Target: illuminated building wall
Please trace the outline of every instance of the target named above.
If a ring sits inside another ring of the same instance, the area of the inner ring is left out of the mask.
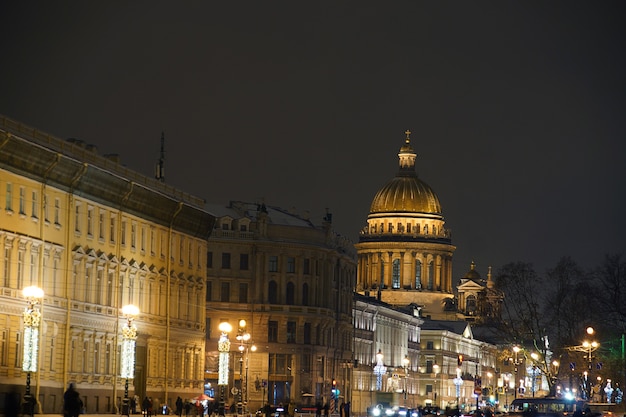
[[[24,337],[22,315],[25,302],[20,293],[25,286],[36,285],[44,289],[45,297],[41,304],[42,324],[38,372],[33,375],[32,390],[43,413],[58,413],[62,405],[62,393],[70,381],[75,383],[90,414],[115,412],[124,391],[124,382],[120,377],[121,327],[125,321],[120,312],[121,306],[131,303],[139,307],[140,313],[135,322],[138,330],[135,378],[131,382],[131,395],[149,395],[156,401],[173,403],[178,395],[187,397],[202,390],[205,327],[204,292],[205,288],[207,240],[215,218],[203,209],[204,201],[153,179],[145,177],[120,165],[118,158],[100,156],[94,147],[77,140],[62,140],[5,118],[0,118],[0,382],[0,393],[9,385],[22,386],[24,379],[21,364]]]
[[[241,366],[236,335],[239,320],[246,319],[246,329],[257,348],[256,352],[247,352],[249,409],[253,412],[267,402],[274,404],[293,402],[301,404],[329,401],[332,379],[336,379],[340,390],[344,393],[350,383],[352,351],[352,322],[353,292],[356,269],[354,248],[351,243],[333,232],[329,214],[318,226],[305,216],[262,204],[232,202],[227,206],[208,205],[209,210],[218,217],[209,241],[209,258],[207,272],[207,318],[210,328],[207,337],[206,380],[216,388],[218,381],[218,324],[226,320],[234,327],[229,336],[231,343],[230,370],[227,405],[235,401],[230,389],[238,384],[241,372],[245,375],[245,363]]]

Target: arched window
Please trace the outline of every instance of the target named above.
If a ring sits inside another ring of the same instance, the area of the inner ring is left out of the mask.
[[[286,304],[289,305],[294,305],[294,285],[291,281],[287,283],[286,292]]]
[[[302,289],[302,305],[307,306],[309,305],[309,299],[308,301],[309,295],[309,288],[307,283],[304,283]]]
[[[421,281],[421,272],[422,264],[420,260],[416,259],[415,262],[415,289],[420,289],[422,288]]]
[[[477,306],[477,300],[475,295],[468,295],[466,298],[466,305],[465,309],[467,315],[474,315],[476,314]]]
[[[271,280],[268,284],[268,302],[271,304],[276,304],[278,303],[277,290],[277,283],[273,280]]]
[[[400,287],[400,260],[395,258],[392,262],[392,288],[397,289],[401,288]]]
[[[433,290],[434,288],[434,266],[432,261],[429,261],[427,271],[428,276],[427,277],[427,289],[429,290]]]

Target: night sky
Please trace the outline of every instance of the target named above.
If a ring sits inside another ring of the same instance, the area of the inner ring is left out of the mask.
[[[151,177],[159,156],[161,131],[166,136],[166,182],[212,203],[245,200],[309,212],[319,222],[329,207],[335,230],[356,242],[375,193],[397,173],[398,151],[409,128],[417,157],[418,176],[437,192],[455,247],[454,279],[464,275],[473,259],[481,275],[510,261],[530,261],[541,274],[561,257],[568,254],[585,267],[600,264],[605,253],[624,253],[626,246],[626,1],[169,1],[13,1],[0,2],[0,114],[61,138],[78,138],[96,146],[101,154],[118,153],[123,164]]]

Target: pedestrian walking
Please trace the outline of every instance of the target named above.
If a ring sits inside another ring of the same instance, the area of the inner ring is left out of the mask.
[[[79,394],[75,388],[74,383],[70,383],[68,388],[65,392],[63,397],[64,403],[63,407],[64,417],[77,417],[80,415],[83,404]]]

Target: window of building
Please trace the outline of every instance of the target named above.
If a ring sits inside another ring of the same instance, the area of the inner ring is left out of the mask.
[[[0,366],[7,366],[8,356],[8,330],[4,329],[0,331]]]
[[[10,287],[11,261],[11,248],[6,246],[5,245],[4,252],[4,287]]]
[[[400,287],[400,260],[395,258],[392,262],[392,288],[397,289],[401,288]]]
[[[224,269],[230,269],[231,267],[231,254],[229,253],[222,253],[222,263],[221,268]]]
[[[306,258],[303,261],[303,274],[308,275],[310,274],[310,259]]]
[[[287,273],[294,273],[296,272],[295,263],[295,258],[293,257],[287,257]]]
[[[230,302],[230,283],[228,282],[224,282],[221,284],[221,288],[220,301],[223,302]]]
[[[49,355],[49,360],[50,360],[48,365],[50,371],[54,371],[54,366],[56,358],[55,339],[54,337],[53,337],[49,339],[49,340],[47,348]]]
[[[422,288],[421,281],[421,271],[422,265],[420,261],[421,260],[415,260],[415,289],[420,289]]]
[[[294,291],[295,293],[294,285],[292,282],[288,282],[286,288],[286,304],[289,305],[294,305],[295,301],[294,298]]]
[[[208,302],[212,301],[212,283],[211,281],[207,281],[206,286],[206,291],[205,300]]]
[[[304,306],[308,306],[309,304],[309,287],[307,283],[304,283],[302,287],[302,305]]]
[[[93,232],[94,212],[94,208],[88,206],[87,209],[87,235],[91,237],[93,236]]]
[[[248,270],[249,268],[249,258],[248,254],[240,254],[240,270]]]
[[[427,275],[427,286],[428,290],[433,290],[434,288],[434,266],[432,261],[431,260],[428,264]]]
[[[466,302],[465,311],[467,315],[475,315],[477,311],[477,300],[475,295],[471,294],[466,297]]]
[[[48,195],[42,194],[42,204],[44,216],[44,221],[47,223],[49,223],[49,205],[48,203],[49,199]]]
[[[54,221],[55,225],[60,225],[60,202],[59,198],[55,198],[54,215]]]
[[[270,320],[268,323],[268,342],[277,342],[278,340],[278,322],[276,321]]]
[[[116,237],[116,220],[115,215],[112,214],[110,218],[110,226],[109,231],[110,241],[111,243],[115,243]]]
[[[24,283],[24,264],[25,258],[24,260],[25,255],[24,250],[20,249],[18,251],[17,276],[17,288],[22,288],[25,286]]]
[[[276,256],[270,256],[269,259],[269,272],[278,272],[278,257]]]
[[[104,366],[105,368],[103,373],[108,374],[110,373],[111,369],[111,344],[107,342],[105,350],[105,361]]]
[[[208,251],[207,254],[207,268],[213,268],[213,253],[210,251]]]
[[[287,324],[287,343],[296,343],[296,322],[294,321],[288,321]]]
[[[7,182],[6,186],[5,203],[5,210],[11,212],[12,210],[12,184]]]
[[[311,323],[307,323],[309,322],[305,323],[304,322],[303,331],[303,343],[306,345],[310,345],[311,343]]]
[[[94,368],[94,373],[99,374],[100,372],[100,343],[96,342],[94,346],[94,363],[93,370]]]
[[[430,359],[426,361],[426,373],[430,373],[429,374],[434,372],[433,369],[433,364],[434,364],[433,360],[430,360]]]
[[[240,283],[239,286],[239,303],[247,303],[248,301],[248,284],[246,283]]]
[[[131,240],[130,244],[132,249],[135,249],[136,247],[137,228],[137,224],[134,222],[132,222],[131,225]]]
[[[122,227],[120,231],[120,243],[123,245],[121,246],[126,246],[126,220],[122,220]]]
[[[268,302],[271,304],[277,304],[278,302],[277,289],[277,285],[276,281],[272,280],[268,283]]]
[[[426,349],[428,350],[432,350],[434,349],[434,345],[433,341],[427,341],[426,345]]]
[[[102,240],[104,239],[105,227],[105,214],[104,210],[100,209],[99,216],[99,226],[98,224],[99,232],[98,237],[101,241]]]
[[[81,204],[77,202],[75,206],[75,232],[79,233],[81,230]]]
[[[25,212],[25,189],[24,187],[20,187],[19,198],[19,214],[23,215],[27,214]]]
[[[39,211],[38,204],[38,194],[36,190],[33,190],[31,195],[32,199],[31,204],[31,216],[34,220],[38,218],[38,209]]]

